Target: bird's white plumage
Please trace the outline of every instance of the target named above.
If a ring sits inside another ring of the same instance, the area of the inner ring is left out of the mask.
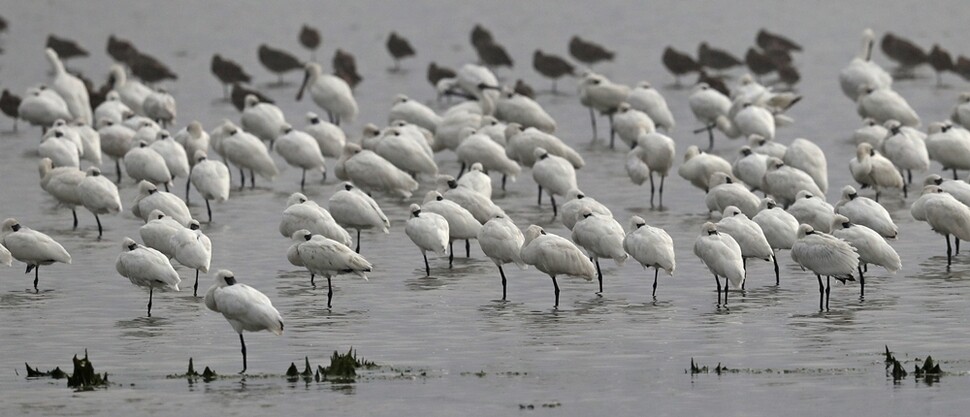
[[[851,223],[847,216],[837,215],[834,221],[832,235],[848,242],[857,251],[860,263],[882,266],[888,271],[894,273],[902,267],[900,258],[896,251],[875,231],[865,226]]]
[[[180,278],[165,255],[155,249],[138,244],[128,237],[123,242],[123,251],[118,257],[115,264],[117,272],[124,277],[128,278],[133,285],[149,288],[169,289],[179,291]]]
[[[818,187],[824,194],[828,189],[828,184],[827,161],[824,152],[813,142],[807,139],[797,138],[789,144],[782,161],[788,166],[799,169],[810,175]]]
[[[825,233],[815,231],[810,225],[800,224],[798,231],[798,238],[790,251],[792,259],[803,268],[810,270],[817,275],[830,276],[840,278],[852,278],[858,266],[859,256],[855,249],[846,241]]]
[[[883,206],[869,198],[858,196],[854,187],[848,185],[843,188],[841,200],[834,206],[835,212],[846,217],[853,223],[864,226],[875,231],[885,238],[895,238],[898,232],[898,228],[891,218],[889,213]]]
[[[654,267],[664,270],[668,275],[672,275],[676,268],[675,253],[672,239],[664,229],[648,226],[640,216],[632,216],[630,221],[631,229],[623,239],[623,248],[628,254],[645,268]]]
[[[260,101],[255,95],[247,95],[244,100],[244,108],[241,118],[241,125],[244,130],[254,135],[264,142],[271,142],[277,139],[286,122],[285,117],[281,109],[274,104]]]
[[[281,336],[284,327],[283,320],[280,314],[273,306],[269,298],[259,291],[245,284],[237,283],[231,271],[221,270],[216,273],[216,283],[209,288],[205,296],[205,304],[211,310],[222,314],[237,333],[242,334],[243,330],[253,332],[266,330]],[[232,278],[232,285],[227,284],[226,277]]]
[[[702,151],[696,146],[693,145],[687,148],[684,157],[684,161],[678,169],[678,174],[683,178],[689,181],[692,185],[705,191],[709,190],[709,181],[712,175],[717,172],[722,172],[730,175],[732,170],[730,163],[719,156],[706,153]]]
[[[166,215],[159,210],[153,210],[149,215],[149,220],[139,228],[139,233],[142,240],[146,246],[157,250],[169,258],[175,258],[176,252],[173,243],[173,237],[186,228],[172,217]]]
[[[450,236],[449,225],[447,219],[437,213],[421,211],[421,207],[414,203],[410,207],[411,216],[406,223],[405,228],[405,233],[416,246],[423,251],[430,251],[440,255],[447,254]]]
[[[633,108],[641,111],[647,114],[655,124],[657,128],[663,129],[666,133],[673,130],[675,126],[675,121],[666,101],[659,91],[652,87],[650,83],[645,81],[637,84],[635,88],[631,90],[626,100]]]
[[[154,184],[143,180],[138,184],[139,190],[139,194],[132,204],[132,213],[137,217],[141,218],[146,221],[150,220],[149,214],[154,210],[159,210],[167,216],[171,217],[179,223],[183,225],[187,225],[191,219],[191,215],[184,201],[173,194],[158,190]]]
[[[225,201],[229,198],[230,186],[230,175],[228,167],[223,162],[208,159],[206,153],[202,150],[197,150],[193,159],[196,161],[190,173],[190,180],[192,184],[205,200]]]
[[[352,143],[346,143],[343,154],[335,167],[335,174],[339,179],[352,182],[364,192],[386,192],[404,198],[409,198],[419,185],[412,177],[382,157],[369,150],[363,150],[359,145]]]
[[[337,223],[328,211],[301,193],[294,193],[287,200],[287,206],[282,213],[279,229],[281,235],[288,238],[292,237],[293,233],[304,228],[314,235],[319,235],[336,241],[348,246],[352,243],[350,235],[346,230]]]
[[[593,198],[586,196],[583,192],[578,189],[572,189],[566,195],[567,200],[560,208],[560,217],[565,227],[571,231],[576,223],[582,219],[581,214],[583,210],[588,208],[590,212],[595,214],[609,217],[613,216],[611,210]]]
[[[729,235],[718,232],[717,227],[714,223],[708,222],[702,228],[701,234],[695,241],[693,249],[694,254],[707,266],[711,273],[719,277],[725,277],[735,288],[740,289],[745,280],[745,276],[741,248],[735,239]]]
[[[4,220],[0,229],[0,241],[14,259],[29,265],[49,265],[55,262],[71,264],[72,260],[71,255],[57,242],[46,234],[22,226],[13,218]]]
[[[528,265],[534,266],[538,270],[551,276],[566,275],[584,278],[588,281],[593,280],[596,275],[596,270],[594,265],[578,246],[569,240],[557,235],[547,233],[540,227],[536,225],[531,225],[524,233],[523,245],[520,251],[521,259]]]

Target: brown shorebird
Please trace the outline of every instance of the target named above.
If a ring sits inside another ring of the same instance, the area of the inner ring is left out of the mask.
[[[309,26],[304,24],[302,27],[298,37],[300,44],[311,52],[311,61],[315,60],[315,53],[321,44],[322,42],[322,38],[318,30]]]
[[[400,70],[400,66],[399,64],[400,60],[408,57],[415,56],[416,52],[415,51],[407,39],[398,35],[397,33],[392,31],[389,36],[386,45],[389,52],[392,56],[395,62],[394,68],[391,70],[395,72]]]
[[[529,85],[525,83],[522,79],[518,79],[515,84],[513,88],[514,92],[517,94],[528,97],[534,99],[535,95],[534,89]]]
[[[274,101],[257,90],[248,88],[240,84],[236,83],[232,85],[230,97],[230,101],[237,110],[241,112],[245,109],[245,99],[247,95],[252,95],[258,98],[259,102],[274,103]]]
[[[698,78],[695,84],[706,83],[709,87],[714,89],[720,92],[726,96],[730,97],[730,91],[727,86],[723,79],[723,77],[715,75],[708,74],[706,70],[702,68],[698,72]]]
[[[504,66],[513,67],[513,62],[504,47],[492,41],[485,41],[476,46],[476,51],[481,62],[487,66],[494,68]]]
[[[927,60],[937,73],[937,86],[939,87],[943,86],[942,79],[942,73],[945,71],[954,71],[954,62],[950,53],[945,49],[936,44],[935,43],[927,57]]]
[[[19,108],[21,101],[21,97],[18,96],[11,93],[6,89],[4,89],[0,98],[0,111],[1,111],[8,116],[14,119],[13,131],[17,131],[17,121],[19,117]]]
[[[546,54],[537,49],[534,53],[533,58],[533,66],[535,70],[545,77],[552,79],[552,86],[551,91],[555,94],[557,91],[556,84],[558,79],[566,75],[575,76],[575,67],[563,58],[559,56],[550,54]]]
[[[146,83],[152,84],[169,79],[176,80],[177,76],[172,70],[155,58],[149,55],[137,51],[129,56],[127,63],[133,75]]]
[[[60,38],[52,34],[47,37],[46,47],[54,50],[62,61],[65,61],[71,58],[78,57],[85,57],[89,55],[88,51],[86,50],[73,40],[65,38]]]
[[[750,70],[760,81],[760,77],[776,70],[775,63],[767,56],[754,48],[749,48],[745,56],[745,63]]]
[[[258,48],[258,58],[262,65],[272,72],[278,74],[278,81],[277,85],[284,85],[283,73],[299,70],[303,70],[304,64],[292,54],[282,49],[276,49],[263,44]]]
[[[486,29],[479,24],[476,24],[472,30],[470,35],[471,43],[477,49],[481,45],[487,43],[491,43],[495,41],[490,31]]]
[[[710,47],[706,42],[700,42],[698,49],[698,62],[701,66],[716,70],[726,70],[743,64],[736,56],[724,50]]]
[[[954,72],[961,76],[964,80],[970,81],[970,59],[967,58],[961,55],[957,59],[954,65]]]
[[[113,35],[109,35],[106,49],[108,54],[117,62],[127,65],[130,57],[138,53],[137,49],[130,41],[120,38],[118,38]]]
[[[760,29],[756,36],[756,44],[764,50],[781,50],[787,52],[802,51],[802,47],[793,41],[781,35],[769,32],[764,29]]]
[[[363,79],[357,71],[355,56],[338,48],[335,52],[332,63],[334,74],[343,79],[353,88],[360,83]]]
[[[927,54],[923,49],[914,43],[906,39],[896,36],[892,32],[887,32],[883,37],[880,43],[880,47],[884,54],[898,64],[897,73],[903,76],[912,77],[914,67],[927,62]]]
[[[249,83],[251,80],[251,76],[245,72],[239,64],[231,60],[222,58],[220,54],[214,54],[211,61],[210,67],[211,71],[223,85],[224,89],[224,98],[229,100],[229,86],[235,83]]]
[[[450,78],[456,78],[456,73],[453,69],[446,67],[438,66],[435,62],[431,62],[428,66],[427,73],[427,79],[432,86],[436,88],[438,83],[441,79]]]
[[[796,83],[800,80],[800,74],[794,66],[790,65],[782,65],[777,68],[778,77],[780,81],[788,85],[789,88],[793,88]]]
[[[615,53],[596,43],[592,42],[586,41],[577,36],[573,36],[570,40],[568,47],[570,55],[579,61],[591,67],[595,64],[602,61],[613,61]]]
[[[675,76],[675,85],[680,86],[680,77],[686,74],[699,71],[701,67],[691,56],[685,53],[668,46],[664,51],[662,58],[662,62],[667,69]]]

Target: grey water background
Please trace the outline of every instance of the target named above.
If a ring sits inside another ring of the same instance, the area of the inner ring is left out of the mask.
[[[598,298],[593,283],[562,277],[562,305],[554,311],[551,280],[539,271],[509,268],[509,302],[501,302],[498,271],[473,242],[471,260],[460,257],[449,271],[446,259],[431,258],[432,277],[425,278],[419,253],[403,232],[408,202],[378,197],[392,223],[391,234],[364,233],[362,253],[376,266],[368,282],[345,275],[335,279],[334,309],[326,309],[326,287],[311,287],[306,273],[288,264],[283,256],[290,243],[276,231],[286,197],[299,189],[299,173],[275,156],[283,175],[214,207],[215,222],[202,228],[213,242],[213,269],[227,268],[271,298],[286,320],[285,335],[247,334],[250,374],[281,374],[291,362],[327,365],[330,352],[355,347],[362,357],[390,367],[427,373],[425,377],[395,377],[392,370],[351,385],[289,383],[278,377],[230,379],[192,385],[165,375],[183,372],[189,357],[226,375],[241,369],[238,339],[224,319],[186,292],[157,294],[152,319],[144,317],[147,294],[117,274],[113,266],[124,236],[136,237],[141,221],[129,214],[103,217],[106,237],[98,242],[92,215],[79,208],[81,227],[72,232],[70,215],[38,186],[35,151],[41,130],[25,126],[13,135],[8,118],[0,121],[0,214],[53,236],[71,252],[74,262],[41,268],[40,293],[34,295],[21,263],[0,271],[0,409],[4,415],[270,415],[323,413],[329,415],[688,415],[791,416],[822,415],[963,415],[970,386],[967,321],[970,267],[964,254],[946,271],[944,239],[910,217],[908,200],[884,200],[901,231],[893,245],[903,259],[903,270],[893,276],[871,267],[866,301],[859,301],[857,285],[834,285],[831,312],[818,314],[816,281],[781,252],[782,282],[775,288],[769,263],[750,262],[746,297],[732,294],[730,311],[716,309],[711,275],[690,251],[706,215],[702,193],[674,174],[667,181],[664,210],[650,210],[648,189],[631,185],[622,167],[625,151],[591,143],[588,115],[573,92],[574,80],[559,83],[569,96],[542,95],[537,99],[559,122],[558,136],[581,151],[588,165],[578,172],[580,188],[608,206],[622,224],[635,213],[673,236],[678,262],[675,277],[662,276],[656,301],[650,298],[650,275],[631,260],[621,267],[604,261],[605,293]],[[847,138],[860,124],[855,107],[838,89],[837,73],[859,50],[862,29],[892,30],[927,47],[937,41],[955,53],[970,54],[964,29],[968,10],[963,2],[734,2],[374,2],[112,2],[4,1],[1,10],[12,26],[1,38],[0,86],[20,92],[49,78],[42,48],[48,32],[77,39],[93,56],[68,63],[100,83],[111,62],[103,49],[109,34],[117,34],[170,65],[180,75],[177,83],[165,83],[180,105],[177,127],[198,119],[209,130],[225,117],[238,122],[239,114],[220,99],[223,90],[208,69],[213,52],[240,62],[298,128],[315,104],[293,101],[301,74],[288,74],[289,87],[269,90],[262,85],[276,80],[256,60],[257,45],[265,43],[309,56],[296,42],[300,23],[321,28],[324,42],[317,56],[327,66],[336,47],[355,53],[364,81],[355,91],[362,115],[345,130],[356,138],[364,122],[385,123],[387,110],[398,92],[431,103],[435,94],[423,76],[429,60],[454,67],[476,59],[467,38],[472,25],[482,22],[511,53],[516,68],[497,72],[507,83],[521,77],[542,91],[549,84],[530,68],[533,49],[564,55],[574,33],[616,49],[618,58],[595,69],[626,85],[646,79],[661,87],[675,115],[678,162],[689,144],[706,145],[687,106],[688,91],[668,88],[673,80],[659,62],[665,45],[692,52],[702,39],[742,56],[761,26],[787,35],[806,47],[796,58],[804,100],[790,112],[797,122],[777,133],[782,144],[801,136],[818,142],[828,156],[831,203],[850,178],[847,165],[855,150]],[[927,122],[945,119],[966,82],[948,73],[945,89],[936,89],[932,71],[924,66],[916,78],[894,84]],[[70,370],[70,356],[84,352],[116,385],[95,392],[73,393],[60,381],[25,379],[23,364]],[[493,196],[521,228],[535,222],[556,234],[569,235],[559,221],[549,223],[549,205],[535,206],[535,185],[528,170],[507,191]],[[949,374],[933,385],[909,377],[897,384],[885,375],[881,352],[886,343],[907,363],[931,353]],[[419,57],[403,62],[406,72],[392,75],[384,41],[392,29],[412,40]],[[704,365],[756,370],[796,371],[685,375],[692,357]],[[325,184],[314,183],[305,193],[324,206],[337,185],[332,176]],[[742,143],[717,138],[716,152],[732,161]],[[443,172],[458,172],[453,153],[437,155]],[[126,209],[137,192],[129,178],[120,187]],[[197,193],[190,210],[201,219],[206,214]],[[179,267],[185,289],[193,272]],[[203,275],[200,292],[210,285],[212,273]],[[425,181],[413,202],[431,187]],[[891,66],[878,51],[875,60]]]

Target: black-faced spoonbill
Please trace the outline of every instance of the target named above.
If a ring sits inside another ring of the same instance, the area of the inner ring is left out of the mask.
[[[38,291],[39,269],[40,265],[49,265],[58,262],[70,264],[72,260],[70,254],[61,245],[46,234],[21,226],[17,219],[9,218],[4,220],[0,229],[0,243],[7,248],[14,259],[27,264],[26,274],[34,270],[35,274],[33,283],[35,291]]]
[[[221,270],[216,273],[215,284],[210,287],[205,296],[205,304],[211,310],[222,314],[239,335],[243,360],[243,370],[239,373],[245,373],[247,366],[247,353],[243,334],[243,330],[253,332],[266,330],[278,335],[283,334],[284,324],[281,315],[273,306],[269,298],[259,291],[245,284],[238,283],[233,273],[227,270]]]

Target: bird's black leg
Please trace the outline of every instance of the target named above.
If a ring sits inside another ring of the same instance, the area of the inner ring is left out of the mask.
[[[301,190],[303,190],[305,186],[305,184],[306,170],[304,169],[302,170],[301,185]]]
[[[952,169],[953,176],[953,180],[958,180],[956,167]]]
[[[430,269],[427,258],[426,254],[423,250],[422,253],[424,260],[426,268],[426,276],[430,276]]]
[[[650,202],[652,208],[654,205],[654,192],[655,190],[654,185],[654,181],[652,172],[649,173],[650,183],[650,192],[651,190],[650,198]]]
[[[615,131],[613,123],[613,114],[611,113],[607,116],[609,121],[610,129],[610,140],[609,145],[610,149],[614,149]]]
[[[954,235],[955,245],[954,255],[959,255],[960,247],[960,239]]]
[[[542,187],[540,184],[538,187],[538,194],[537,205],[541,206],[541,199],[542,191]]]
[[[594,258],[594,262],[596,267],[597,273],[597,277],[599,285],[599,290],[596,294],[600,295],[603,291],[603,285],[602,274],[598,260],[598,258]]]
[[[747,273],[746,260],[748,259],[743,257],[742,260],[744,275],[743,274],[744,279],[741,286],[742,291],[746,290],[745,289],[746,279]]]
[[[656,298],[656,294],[657,284],[659,272],[659,268],[655,267],[655,274],[652,293],[653,298]]]
[[[470,242],[467,238],[465,241],[466,242],[465,246],[466,250],[466,258],[470,258]]]
[[[195,276],[195,282],[193,288],[193,297],[197,297],[198,283],[199,274],[199,270],[197,268]]]
[[[251,187],[249,188],[254,189],[255,187],[255,175],[253,170],[251,168],[250,171],[250,181]]]
[[[208,199],[205,200],[207,209],[208,219],[209,223],[213,222],[212,221],[211,209],[210,204]]]
[[[167,181],[164,183],[164,187],[166,192],[170,192],[169,185],[169,181]]]
[[[709,144],[708,151],[712,151],[713,149],[714,143],[714,139],[713,130],[715,126],[714,124],[710,124],[712,125],[708,125],[706,130],[708,131],[709,135]]]
[[[239,335],[241,346],[241,350],[243,358],[243,370],[239,373],[241,374],[245,373],[245,372],[247,368],[247,357],[246,346],[244,341],[244,337],[241,331]]]
[[[589,107],[589,112],[591,120],[592,131],[593,135],[593,141],[595,142],[597,139],[597,135],[596,120],[594,110],[592,107]]]
[[[779,268],[777,260],[777,256],[773,256],[774,270],[776,277],[776,286],[780,285],[780,281]]]
[[[824,302],[825,289],[820,276],[819,274],[816,274],[819,286],[820,300],[820,311],[824,311],[824,310],[823,306]]]
[[[466,169],[466,164],[467,163],[463,162],[461,164],[460,170],[457,176],[456,175],[456,179],[460,179],[464,173]]]
[[[360,253],[360,233],[361,233],[360,229],[357,229],[357,237],[355,251],[356,253]]]
[[[825,303],[825,307],[826,311],[829,311],[830,294],[831,288],[831,277],[827,275],[826,284],[826,289],[825,294],[826,298]]]
[[[151,310],[153,298],[153,287],[150,287],[150,296],[149,301],[147,307],[147,316],[150,317],[151,317]]]
[[[314,288],[315,286],[315,274],[313,273],[311,273],[311,284]]]
[[[861,265],[858,268],[859,275],[860,279],[860,300],[864,300],[864,292],[865,280],[863,271]]]
[[[450,270],[453,266],[454,253],[453,246],[453,240],[449,240],[449,268]]]
[[[333,295],[332,284],[332,278],[331,276],[327,276],[328,286],[328,309],[332,307],[332,299]]]
[[[98,238],[101,239],[103,232],[102,226],[100,222],[99,216],[96,214],[95,213],[96,222],[98,226],[98,229],[99,233]]]
[[[554,220],[557,216],[557,207],[556,202],[554,198],[554,195],[550,193],[549,195],[553,210],[553,218]]]
[[[945,234],[947,245],[947,266],[948,270],[951,265],[952,251],[950,237],[948,233],[946,236]]]
[[[38,290],[39,276],[39,269],[40,265],[37,265],[34,267],[35,277],[33,284],[35,289],[35,293],[40,291]]]
[[[189,178],[187,178],[186,181],[185,193],[185,197],[186,205],[190,204],[189,203],[190,187],[191,183]],[[191,168],[190,170],[190,176],[191,174]]]
[[[715,276],[715,280],[717,287],[717,294],[718,298],[717,305],[720,306],[721,302],[721,287],[719,279],[716,274]]]
[[[500,272],[501,279],[502,285],[502,301],[506,300],[506,294],[507,282],[506,277],[504,273],[504,271],[501,265],[499,265],[498,268]]]
[[[659,207],[663,208],[663,193],[664,185],[665,175],[659,175],[661,176],[659,190]]]
[[[76,211],[77,210],[72,208],[73,224],[73,229],[76,230],[78,226],[78,220],[76,212]]]
[[[503,173],[502,180],[502,190],[505,191],[506,189],[506,182],[507,176],[504,174]]]
[[[245,174],[243,168],[239,168],[240,174],[240,190],[241,192],[244,188],[245,184]]]
[[[118,159],[116,159],[116,169],[117,179],[117,183],[121,184],[122,177],[120,165],[120,160]]]
[[[554,284],[555,302],[554,308],[558,308],[560,291],[560,290],[555,276],[552,276],[552,280]]]

